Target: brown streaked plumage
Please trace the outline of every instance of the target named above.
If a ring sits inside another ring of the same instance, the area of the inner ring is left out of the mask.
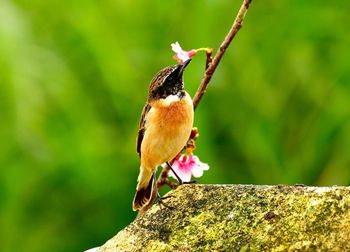
[[[181,64],[167,67],[158,72],[152,80],[150,84],[148,101],[144,107],[141,117],[137,141],[137,151],[140,156],[141,162],[137,188],[133,203],[133,210],[139,210],[149,205],[157,194],[156,179],[156,173],[157,167],[164,163],[172,160],[182,149],[188,140],[193,124],[193,120],[194,114],[192,101],[188,93],[184,90],[183,77],[183,72],[190,60]]]

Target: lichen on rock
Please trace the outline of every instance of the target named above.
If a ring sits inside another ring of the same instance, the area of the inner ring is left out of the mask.
[[[99,249],[100,252],[119,251],[289,251],[350,251],[350,187],[321,187],[287,186],[226,185],[195,185],[191,184],[181,186],[167,194],[166,204],[174,209],[154,205],[140,218],[133,222]]]

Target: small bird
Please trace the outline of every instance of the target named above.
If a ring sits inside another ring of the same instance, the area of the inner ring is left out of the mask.
[[[193,102],[191,98],[184,88],[183,75],[184,70],[191,60],[191,58],[181,64],[166,67],[158,72],[152,80],[149,87],[149,95],[141,116],[137,140],[137,148],[141,161],[140,170],[136,192],[133,202],[133,211],[139,210],[149,205],[156,195],[161,200],[158,192],[156,180],[156,171],[159,166],[174,159],[178,153],[182,150],[189,138],[193,124],[194,116]]]

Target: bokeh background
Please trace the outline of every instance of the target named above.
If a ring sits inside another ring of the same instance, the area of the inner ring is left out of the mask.
[[[217,0],[183,1],[90,1],[0,0],[0,245],[2,251],[81,251],[101,244],[133,220],[135,215],[131,207],[139,166],[135,143],[139,117],[147,95],[148,83],[157,71],[167,65],[174,64],[170,44],[177,40],[187,49],[208,46],[217,49],[232,23],[241,1]],[[350,1],[268,1],[253,1],[241,30],[224,57],[196,113],[196,124],[201,133],[196,154],[211,167],[200,179],[201,183],[305,184],[322,186],[350,184],[350,25]],[[204,54],[198,54],[192,62],[185,75],[187,89],[192,96],[202,78],[205,58]]]

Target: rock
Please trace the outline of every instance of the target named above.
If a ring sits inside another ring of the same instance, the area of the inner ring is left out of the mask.
[[[280,185],[274,186],[240,185],[197,185],[192,184],[181,186],[167,194],[170,198],[165,199],[165,203],[174,209],[165,208],[159,205],[152,206],[141,218],[137,219],[111,239],[98,250],[99,252],[122,251],[289,251],[350,251],[350,187],[321,187],[289,186]]]

